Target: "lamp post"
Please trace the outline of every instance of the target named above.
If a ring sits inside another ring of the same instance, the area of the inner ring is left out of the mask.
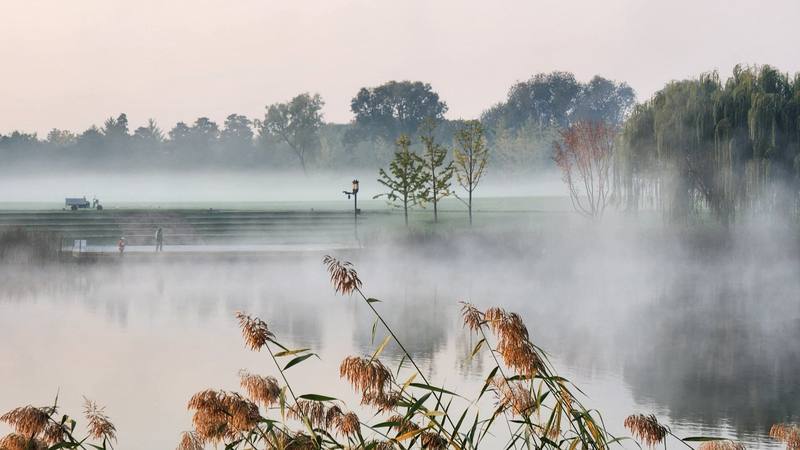
[[[359,180],[352,180],[352,191],[343,191],[344,195],[346,193],[348,200],[352,194],[354,200],[354,216],[357,216],[360,212],[357,205],[357,196],[359,189]]]
[[[360,212],[358,208],[357,201],[357,196],[359,189],[359,181],[354,179],[352,182],[352,191],[343,191],[344,195],[346,193],[348,200],[352,194],[354,201],[354,228],[355,238],[357,242],[359,241],[358,236],[358,216]]]

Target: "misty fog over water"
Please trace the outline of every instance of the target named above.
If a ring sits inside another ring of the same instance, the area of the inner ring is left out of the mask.
[[[509,221],[507,225],[438,237],[409,238],[400,233],[362,249],[340,251],[334,255],[353,262],[361,275],[366,295],[383,300],[376,305],[435,382],[476,393],[492,365],[488,359],[467,360],[475,341],[461,325],[457,301],[468,300],[483,308],[497,305],[522,314],[534,341],[549,353],[557,369],[586,392],[585,405],[602,411],[609,430],[624,436],[623,417],[635,412],[654,412],[680,436],[710,434],[738,437],[754,446],[767,447],[765,435],[772,423],[794,419],[800,398],[795,381],[800,362],[800,329],[798,236],[789,227],[774,223],[746,223],[726,232],[698,228],[647,226],[632,218],[610,218],[600,228],[567,216],[553,221],[531,222]],[[338,377],[338,365],[346,355],[371,355],[383,332],[371,342],[372,317],[358,299],[334,295],[318,253],[295,253],[232,257],[114,259],[103,263],[32,267],[3,267],[0,285],[0,376],[4,381],[0,398],[0,411],[25,403],[48,404],[57,393],[66,410],[78,410],[82,394],[106,404],[119,430],[120,448],[170,448],[191,422],[185,404],[193,393],[209,387],[236,389],[239,368],[268,375],[274,371],[267,356],[245,350],[233,313],[239,309],[263,318],[285,346],[312,348],[321,358],[308,360],[305,369],[287,372],[300,391],[336,396],[355,408],[358,403],[349,385]],[[399,362],[398,349],[389,346],[384,356]]]

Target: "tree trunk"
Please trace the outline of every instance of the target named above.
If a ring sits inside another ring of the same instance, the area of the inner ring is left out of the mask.
[[[468,203],[469,223],[471,227],[473,222],[472,213],[472,192],[470,189],[469,194]]]

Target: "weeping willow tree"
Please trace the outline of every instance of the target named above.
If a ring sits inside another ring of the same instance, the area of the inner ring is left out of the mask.
[[[645,207],[657,207],[674,219],[682,220],[707,209],[725,224],[729,223],[744,211],[774,211],[797,214],[800,173],[800,76],[790,77],[769,66],[753,67],[736,66],[730,79],[722,83],[716,73],[704,74],[695,79],[671,82],[646,102],[636,107],[626,123],[623,132],[623,149],[618,153],[615,178],[622,200],[630,211]]]

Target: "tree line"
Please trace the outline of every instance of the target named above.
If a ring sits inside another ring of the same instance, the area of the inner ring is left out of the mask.
[[[390,81],[378,86],[361,88],[351,100],[352,122],[344,124],[326,123],[322,113],[324,101],[318,94],[302,93],[286,101],[266,106],[262,117],[252,118],[239,114],[229,114],[221,124],[204,116],[190,122],[179,122],[167,130],[151,119],[137,128],[131,125],[125,113],[109,117],[99,126],[92,126],[81,132],[53,129],[44,137],[21,131],[0,135],[0,155],[6,167],[22,164],[40,164],[53,168],[76,167],[110,170],[193,169],[300,169],[304,171],[383,167],[394,158],[396,141],[404,134],[412,140],[411,147],[425,147],[419,136],[426,121],[436,121],[433,138],[438,142],[453,143],[459,130],[471,120],[447,120],[444,116],[449,107],[430,84],[418,81]],[[483,128],[493,164],[508,171],[536,171],[552,168],[552,141],[559,128],[582,118],[593,117],[620,123],[635,101],[633,90],[623,82],[616,82],[597,76],[587,83],[581,83],[569,72],[536,75],[511,87],[506,100],[489,108],[478,120]]]

